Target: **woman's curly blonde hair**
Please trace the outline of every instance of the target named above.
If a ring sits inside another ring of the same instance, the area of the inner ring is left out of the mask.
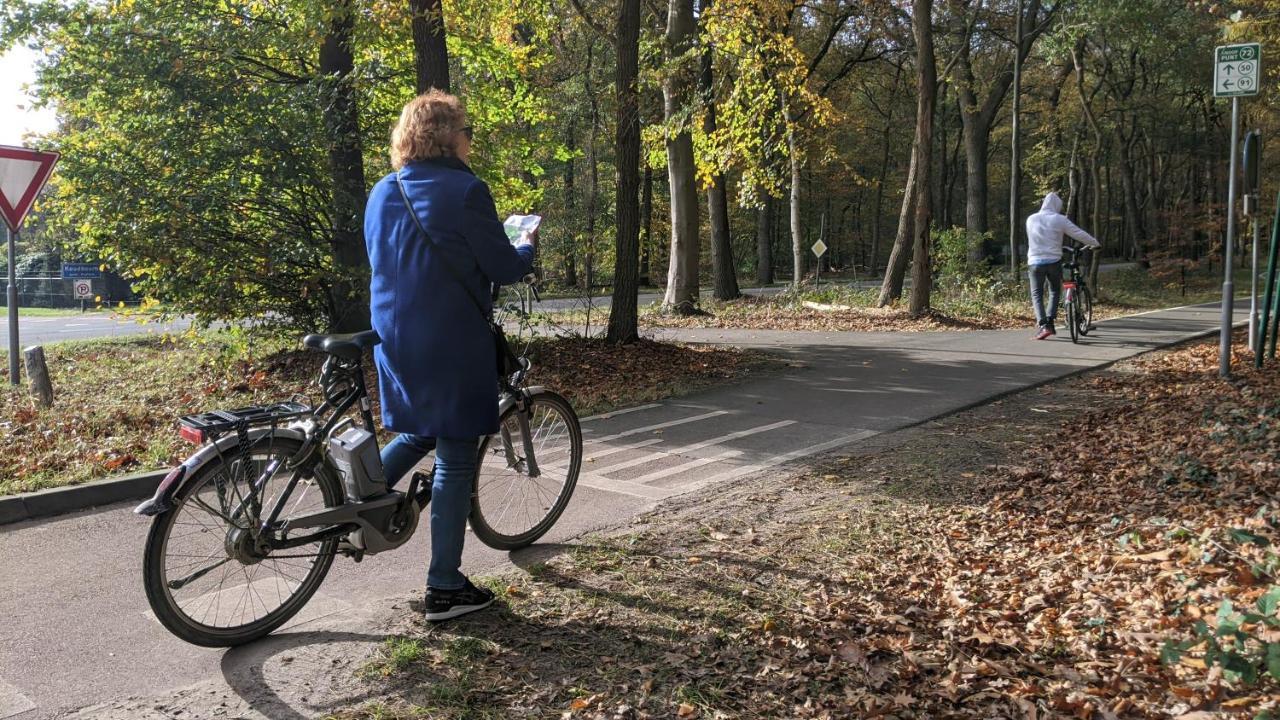
[[[418,96],[405,105],[398,121],[392,132],[390,156],[393,168],[398,170],[408,163],[431,158],[455,156],[455,136],[466,124],[466,114],[458,97],[439,90],[431,90]]]

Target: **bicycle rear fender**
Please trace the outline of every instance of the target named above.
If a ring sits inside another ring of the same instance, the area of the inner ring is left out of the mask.
[[[170,471],[158,486],[152,498],[145,501],[135,508],[134,513],[144,516],[156,516],[173,508],[172,499],[190,478],[195,477],[197,471],[210,462],[233,450],[239,441],[235,434],[227,434],[214,443],[206,444],[181,464]],[[249,430],[247,434],[251,445],[255,443],[270,433],[299,442],[305,442],[304,432],[290,428],[259,428]]]

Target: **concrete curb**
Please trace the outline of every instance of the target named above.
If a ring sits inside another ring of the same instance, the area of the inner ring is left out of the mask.
[[[124,501],[145,499],[153,494],[157,485],[170,470],[166,469],[139,473],[121,477],[9,496],[0,497],[0,525],[35,519],[40,519]]]

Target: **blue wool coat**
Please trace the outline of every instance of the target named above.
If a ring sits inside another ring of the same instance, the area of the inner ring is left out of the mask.
[[[529,272],[533,261],[533,247],[514,248],[508,241],[488,186],[458,159],[443,158],[409,164],[400,172],[414,210],[432,237],[425,238],[409,214],[392,172],[371,189],[365,216],[365,236],[372,273],[370,287],[372,325],[383,341],[373,351],[378,371],[383,424],[388,430],[422,436],[467,439],[497,432],[497,371],[493,340],[485,319],[491,307],[490,283],[512,284]],[[468,291],[486,307],[484,316],[469,297]]]

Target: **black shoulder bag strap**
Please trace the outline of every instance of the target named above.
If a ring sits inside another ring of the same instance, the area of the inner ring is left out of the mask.
[[[473,303],[484,320],[488,325],[494,340],[498,371],[504,377],[508,377],[519,368],[519,364],[509,345],[504,331],[493,319],[492,315],[472,292],[464,280],[461,272],[456,269],[443,252],[437,252],[436,257],[461,287],[464,292]],[[403,182],[399,171],[396,171],[396,181],[408,213],[430,246],[440,251],[439,246],[428,232],[421,220],[417,215]]]

